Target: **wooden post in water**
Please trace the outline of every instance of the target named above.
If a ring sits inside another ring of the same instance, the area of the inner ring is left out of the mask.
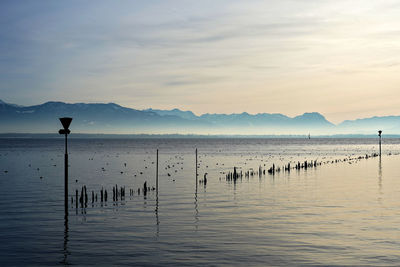
[[[76,208],[78,208],[78,191],[76,188],[76,197],[75,198]]]
[[[196,163],[195,161],[196,165],[196,172],[195,170],[196,174],[196,186],[197,188],[198,180],[198,152],[197,147],[195,151]]]
[[[158,197],[158,161],[159,163],[158,156],[158,152],[159,152],[157,148],[156,155],[156,193]]]
[[[378,131],[379,141],[379,155],[381,158],[381,138],[382,130],[380,130]]]

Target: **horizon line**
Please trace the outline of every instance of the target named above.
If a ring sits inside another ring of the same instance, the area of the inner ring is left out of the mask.
[[[273,134],[259,135],[231,134],[180,134],[176,133],[166,134],[152,134],[140,133],[136,134],[106,133],[83,133],[79,132],[77,133],[73,133],[69,136],[72,137],[75,135],[82,136],[108,136],[143,137],[190,137],[221,138],[299,138],[303,138],[308,139],[309,135],[307,134]],[[371,138],[378,137],[378,135],[370,134],[356,134],[334,134],[330,135],[326,134],[317,135],[313,135],[310,139],[323,138]],[[9,138],[13,136],[41,136],[39,135],[53,136],[57,137],[60,135],[57,133],[14,133],[11,132],[7,133],[0,133],[0,138]],[[398,134],[389,134],[383,136],[386,138],[400,138],[400,133]]]

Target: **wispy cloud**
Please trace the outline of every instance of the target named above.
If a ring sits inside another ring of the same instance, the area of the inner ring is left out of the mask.
[[[340,105],[340,109],[357,112],[368,109],[351,100],[365,94],[373,98],[378,90],[392,92],[394,84],[399,82],[395,74],[400,68],[399,38],[400,20],[400,9],[396,1],[387,0],[381,1],[305,1],[283,0],[279,1],[200,1],[196,2],[176,1],[117,1],[111,4],[107,1],[85,2],[34,1],[24,4],[12,1],[2,1],[0,11],[0,86],[5,100],[25,104],[32,104],[52,98],[68,101],[113,101],[136,108],[152,106],[160,108],[173,106],[191,109],[199,113],[248,111],[254,113],[261,112],[279,112],[291,115],[311,110],[333,115],[332,120],[340,120],[341,113],[335,111]],[[337,92],[346,92],[351,96],[337,98]],[[316,102],[309,96],[324,92]],[[378,82],[379,77],[385,77],[384,82]],[[336,98],[341,104],[330,101]],[[384,70],[391,72],[382,76]],[[280,99],[285,95],[284,104]]]

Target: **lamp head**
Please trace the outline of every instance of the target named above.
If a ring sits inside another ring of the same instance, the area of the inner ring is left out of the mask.
[[[61,122],[64,128],[64,129],[59,130],[59,134],[69,134],[70,132],[71,131],[67,128],[69,127],[72,120],[72,118],[66,117],[62,117],[64,118],[59,118],[59,119]]]
[[[72,120],[72,118],[66,117],[62,117],[64,118],[59,118],[59,119],[61,122],[65,130],[69,130],[68,129]]]
[[[381,136],[382,132],[382,130],[379,130],[378,132],[378,136]]]

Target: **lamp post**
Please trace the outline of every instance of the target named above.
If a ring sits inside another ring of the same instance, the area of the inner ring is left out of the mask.
[[[67,137],[69,133],[70,135],[70,131],[68,128],[72,120],[72,118],[66,117],[62,117],[64,118],[59,118],[64,128],[59,130],[59,134],[64,134],[65,136],[65,148],[64,167],[64,175],[65,173],[64,182],[64,199],[65,213],[69,212],[68,211],[68,156],[67,141]]]
[[[381,158],[381,138],[382,130],[380,130],[378,131],[379,141],[379,155]]]

